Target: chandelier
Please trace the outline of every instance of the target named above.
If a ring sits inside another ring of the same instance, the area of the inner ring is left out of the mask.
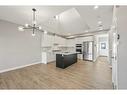
[[[41,26],[38,26],[36,20],[36,14],[35,14],[37,10],[34,8],[32,9],[33,15],[32,24],[30,25],[31,24],[26,24],[23,26],[19,26],[18,29],[19,31],[23,31],[28,29],[32,30],[32,36],[35,36],[35,31],[38,31],[36,30],[41,31],[42,31],[41,28],[42,30]]]

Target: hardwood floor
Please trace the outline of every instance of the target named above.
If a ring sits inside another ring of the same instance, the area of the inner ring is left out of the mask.
[[[72,65],[65,69],[62,69],[55,67],[55,63],[51,63],[47,65],[43,64],[39,64],[27,67],[20,69],[15,70],[3,73],[0,74],[0,89],[112,89],[111,76],[111,70],[108,66],[108,64],[105,57],[101,57],[94,63],[86,61],[80,60],[75,64]]]

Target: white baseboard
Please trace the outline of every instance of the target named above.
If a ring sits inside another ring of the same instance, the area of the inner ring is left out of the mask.
[[[33,65],[42,63],[40,62],[35,62],[37,63],[33,63],[25,65],[14,67],[8,69],[0,70],[0,73],[2,73],[14,70],[22,68]]]

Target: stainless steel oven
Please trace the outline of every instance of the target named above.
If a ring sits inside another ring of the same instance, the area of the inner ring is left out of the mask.
[[[80,54],[82,54],[82,44],[76,44],[76,52]]]

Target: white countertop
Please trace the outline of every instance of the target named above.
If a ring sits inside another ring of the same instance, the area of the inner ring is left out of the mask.
[[[75,52],[58,52],[60,53],[55,53],[58,54],[67,55],[74,54],[78,54]]]

